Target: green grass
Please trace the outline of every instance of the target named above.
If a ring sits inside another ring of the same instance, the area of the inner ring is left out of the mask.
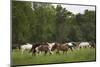
[[[92,61],[96,60],[95,51],[95,49],[85,48],[87,49],[76,50],[72,52],[73,51],[68,51],[68,53],[62,54],[63,53],[60,54],[46,55],[43,54],[38,56],[33,56],[30,54],[26,52],[22,55],[21,56],[21,52],[17,50],[14,50],[12,53],[12,64],[15,65],[19,65],[34,64],[40,64],[55,63],[70,62],[86,61]]]

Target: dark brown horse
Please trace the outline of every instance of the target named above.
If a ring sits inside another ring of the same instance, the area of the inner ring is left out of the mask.
[[[58,43],[54,43],[56,44],[52,47],[52,51],[54,51],[56,48],[57,52],[55,53],[60,54],[60,50],[61,52],[62,50],[63,54],[68,51],[68,45],[64,43],[62,44]]]
[[[38,53],[39,54],[41,52],[45,52],[46,55],[48,51],[51,55],[52,54],[50,46],[48,43],[43,42],[41,43],[34,43],[30,51],[31,53],[32,51],[32,55]]]
[[[36,47],[40,46],[40,44],[34,43],[32,45],[31,51],[30,49],[29,53],[32,52],[32,55],[35,55],[36,51],[36,49],[35,51]]]

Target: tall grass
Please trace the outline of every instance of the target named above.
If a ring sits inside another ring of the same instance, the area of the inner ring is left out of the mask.
[[[47,55],[42,54],[37,56],[33,56],[30,54],[26,52],[22,55],[21,56],[21,52],[17,50],[14,50],[12,53],[12,64],[15,65],[19,65],[34,64],[42,64],[55,63],[70,62],[86,61],[92,61],[96,60],[95,51],[95,49],[85,48],[86,49],[74,50],[73,52],[71,51],[66,52],[68,53],[62,54],[63,53],[59,54]]]

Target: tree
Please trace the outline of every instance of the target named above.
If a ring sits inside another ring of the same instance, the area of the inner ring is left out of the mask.
[[[59,42],[63,42],[68,41],[66,42],[75,41],[95,41],[96,39],[96,30],[95,15],[95,11],[93,11],[85,10],[84,14],[76,14],[76,15],[62,7],[61,5],[57,5],[55,8],[53,4],[44,3],[34,2],[23,2],[13,1],[12,6],[12,42],[15,43],[23,43],[30,42],[28,43],[39,42],[47,42],[47,41],[51,42],[55,41]]]

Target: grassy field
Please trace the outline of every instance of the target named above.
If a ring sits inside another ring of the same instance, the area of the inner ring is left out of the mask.
[[[41,64],[56,63],[71,62],[86,61],[95,61],[96,59],[95,53],[95,49],[91,48],[92,49],[88,48],[84,48],[86,49],[76,50],[72,51],[74,52],[70,51],[67,52],[69,53],[61,54],[63,53],[59,54],[47,55],[42,54],[37,56],[33,56],[30,54],[26,52],[22,55],[21,56],[21,52],[17,50],[14,50],[12,53],[12,65],[19,65],[34,64]]]

